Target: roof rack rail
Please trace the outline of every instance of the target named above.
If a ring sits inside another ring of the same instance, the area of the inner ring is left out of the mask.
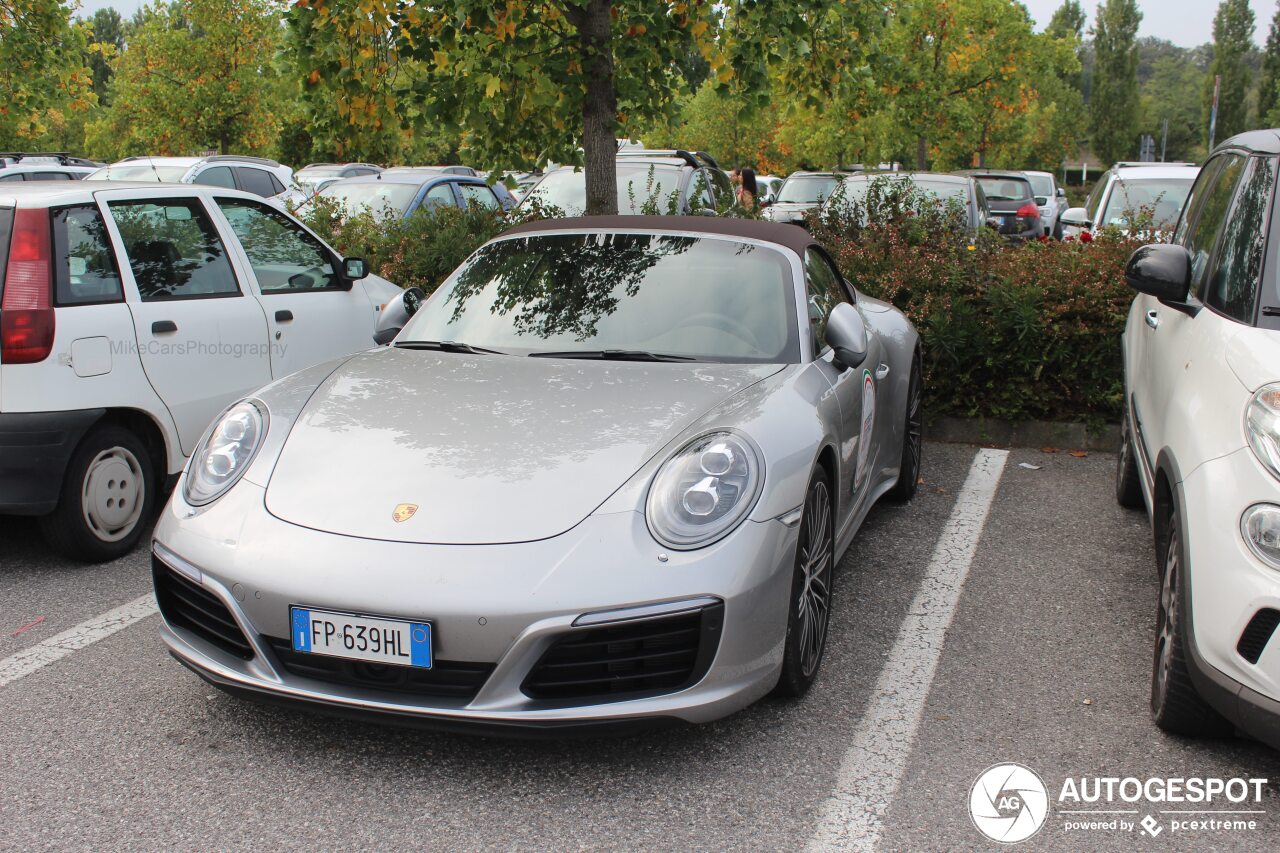
[[[268,158],[244,155],[213,155],[203,158],[209,162],[215,162],[238,161],[254,163],[276,167],[282,165],[278,162]]]
[[[672,157],[684,160],[687,165],[696,168],[707,165],[719,168],[713,159],[703,152],[692,152],[681,149],[646,149],[631,147],[626,147],[617,151],[617,156],[622,157],[642,156],[655,157]]]
[[[0,153],[0,159],[11,159],[20,162],[25,159],[55,160],[59,165],[89,166],[96,166],[100,164],[85,158],[73,156],[65,152],[26,152],[6,151]]]
[[[1193,162],[1183,161],[1119,161],[1114,164],[1112,168],[1176,166],[1189,166],[1193,167],[1199,165]]]

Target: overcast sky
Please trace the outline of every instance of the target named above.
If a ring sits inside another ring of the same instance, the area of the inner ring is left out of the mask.
[[[1143,16],[1138,35],[1163,38],[1185,48],[1212,41],[1212,23],[1218,4],[1217,0],[1136,0]],[[1255,41],[1260,45],[1264,43],[1276,8],[1276,0],[1249,0],[1255,15]],[[1046,26],[1062,0],[1023,0],[1039,30]],[[1091,28],[1094,21],[1099,0],[1081,0]]]
[[[1195,46],[1212,40],[1212,22],[1218,3],[1214,0],[1138,0],[1138,5],[1144,15],[1139,32],[1140,36],[1153,36],[1166,39],[1180,46]],[[1276,0],[1250,0],[1256,19],[1255,39],[1260,46],[1265,41],[1269,26],[1276,9]],[[143,0],[82,0],[80,15],[90,17],[96,9],[113,5],[126,18],[143,5]],[[1043,29],[1063,0],[1023,0],[1039,29]],[[1099,0],[1080,0],[1092,26]]]

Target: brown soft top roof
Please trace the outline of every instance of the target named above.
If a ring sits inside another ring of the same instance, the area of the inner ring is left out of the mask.
[[[551,231],[594,230],[628,230],[677,231],[744,238],[777,244],[802,255],[808,247],[818,243],[808,231],[796,225],[735,218],[700,216],[650,216],[621,215],[617,216],[590,216],[541,220],[523,224],[503,232],[500,237]]]

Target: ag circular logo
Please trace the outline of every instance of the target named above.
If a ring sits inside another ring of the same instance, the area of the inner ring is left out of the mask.
[[[1048,815],[1049,799],[1045,784],[1038,774],[1026,767],[1015,763],[1004,763],[991,766],[977,777],[970,791],[969,808],[971,818],[978,831],[993,841],[1011,844],[1029,839],[1042,828]]]

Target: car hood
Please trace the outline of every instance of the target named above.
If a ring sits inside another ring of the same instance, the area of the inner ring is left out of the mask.
[[[1241,327],[1227,343],[1226,359],[1233,372],[1250,393],[1255,392],[1264,385],[1280,381],[1280,331],[1265,329]]]
[[[764,209],[763,213],[765,218],[774,221],[796,218],[803,218],[804,213],[818,206],[816,202],[776,202]]]
[[[297,417],[274,468],[266,493],[266,508],[283,521],[338,534],[385,540],[446,544],[479,544],[529,541],[559,535],[588,516],[648,460],[709,409],[782,368],[778,365],[736,365],[597,361],[458,354],[388,348],[355,356],[326,378]]]

